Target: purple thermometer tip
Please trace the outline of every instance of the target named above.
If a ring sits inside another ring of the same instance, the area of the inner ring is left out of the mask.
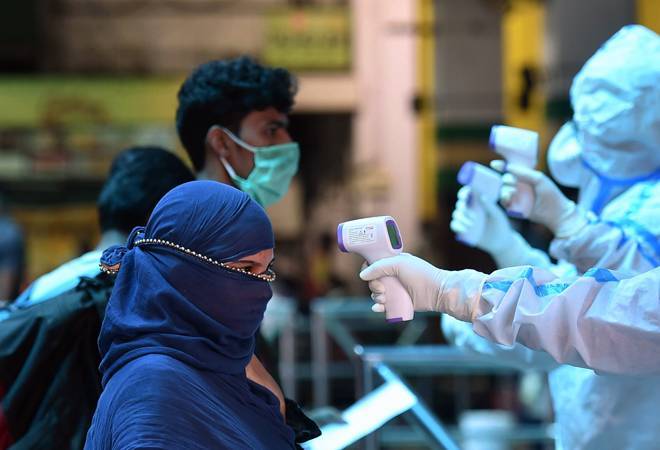
[[[497,125],[496,125],[492,127],[491,130],[489,138],[489,148],[493,150],[495,150],[496,144],[496,131],[498,127]]]
[[[344,244],[343,239],[343,232],[342,234],[343,228],[344,223],[342,223],[338,225],[337,232],[337,240],[338,246],[341,252],[348,253],[349,253]]]
[[[457,176],[457,180],[460,184],[465,185],[469,184],[472,180],[475,171],[476,163],[471,161],[469,161],[464,163],[459,171]]]

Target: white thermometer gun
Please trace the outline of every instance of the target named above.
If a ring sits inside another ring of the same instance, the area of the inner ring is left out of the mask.
[[[337,230],[338,244],[341,251],[347,253],[356,253],[360,255],[370,264],[380,259],[397,255],[402,252],[403,245],[397,224],[391,216],[379,216],[350,221],[339,224]],[[407,291],[396,277],[385,277],[380,279],[386,290],[387,302],[385,306],[385,314],[387,322],[393,323],[412,320],[414,315],[413,303]]]
[[[536,166],[537,160],[539,135],[534,131],[513,127],[498,125],[492,126],[489,142],[489,146],[497,153],[504,157],[508,163],[512,163],[532,169]],[[517,182],[516,193],[506,211],[510,216],[518,218],[527,218],[531,212],[535,199],[534,189],[529,184]]]
[[[486,212],[479,201],[475,196],[480,196],[484,201],[492,204],[496,204],[499,198],[500,190],[502,185],[501,176],[498,172],[475,162],[467,161],[461,168],[458,174],[458,180],[461,185],[470,185],[470,195],[467,201],[467,208],[474,213],[474,220],[472,228],[464,232],[457,235],[458,240],[474,247],[480,240],[485,231],[486,219]]]

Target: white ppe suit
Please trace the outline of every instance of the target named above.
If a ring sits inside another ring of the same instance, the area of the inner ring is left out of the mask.
[[[660,267],[632,277],[605,269],[592,269],[580,277],[562,278],[547,270],[528,267],[516,267],[499,270],[488,276],[482,286],[473,321],[473,330],[491,341],[508,346],[518,343],[532,349],[547,352],[559,363],[594,369],[604,376],[608,374],[639,375],[660,375],[660,330],[656,327],[660,320]]]
[[[619,31],[592,56],[574,79],[570,92],[574,113],[573,121],[563,126],[549,148],[548,163],[552,174],[560,183],[580,188],[578,206],[594,213],[589,223],[571,236],[553,240],[550,249],[552,255],[574,265],[578,274],[597,267],[622,271],[631,275],[643,273],[660,265],[660,37],[642,26],[628,26]],[[493,355],[520,367],[550,370],[549,380],[557,424],[558,449],[658,449],[660,437],[660,376],[628,376],[605,374],[570,366],[560,366],[546,353],[532,351],[519,345],[506,346],[493,344],[474,333],[470,324],[443,316],[443,330],[449,339],[467,351]],[[574,351],[584,347],[587,334],[593,340],[599,339],[591,325],[600,321],[612,322],[612,326],[599,351],[607,350],[607,345],[626,346],[630,341],[623,336],[630,330],[625,324],[644,329],[651,334],[660,333],[660,322],[647,315],[650,304],[640,305],[630,283],[619,284],[618,293],[631,300],[618,307],[603,300],[593,303],[571,330],[559,327],[562,332],[556,334],[555,324],[536,328],[527,321],[534,317],[532,305],[541,304],[545,311],[562,309],[551,298],[524,283],[520,285],[515,316],[499,321],[486,314],[475,323],[474,330],[499,342],[523,342],[545,350],[560,360],[579,365],[592,364]],[[613,358],[606,363],[608,372],[626,373],[626,360]],[[584,293],[577,289],[567,291],[561,296],[562,304],[570,305],[573,292],[578,297]],[[499,283],[521,283],[517,276]],[[501,295],[484,289],[484,298]],[[510,262],[517,265],[529,264],[527,259]],[[636,345],[627,350],[633,355],[639,350]],[[622,322],[619,328],[614,327],[616,320]]]

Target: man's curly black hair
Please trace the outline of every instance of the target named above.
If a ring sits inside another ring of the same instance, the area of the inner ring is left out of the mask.
[[[273,107],[282,113],[289,113],[294,103],[294,97],[297,91],[297,83],[295,77],[285,69],[265,67],[245,55],[236,59],[211,61],[198,66],[184,82],[178,93],[179,104],[176,114],[176,124],[179,137],[189,156],[196,171],[203,169],[205,160],[205,142],[207,133],[210,127],[217,124],[227,127],[236,132],[242,119],[250,112]]]

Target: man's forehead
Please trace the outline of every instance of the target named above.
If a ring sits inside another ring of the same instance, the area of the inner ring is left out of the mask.
[[[271,107],[264,110],[253,111],[245,117],[245,121],[254,125],[261,126],[273,124],[284,126],[288,126],[289,122],[287,114],[281,112],[274,108]]]

